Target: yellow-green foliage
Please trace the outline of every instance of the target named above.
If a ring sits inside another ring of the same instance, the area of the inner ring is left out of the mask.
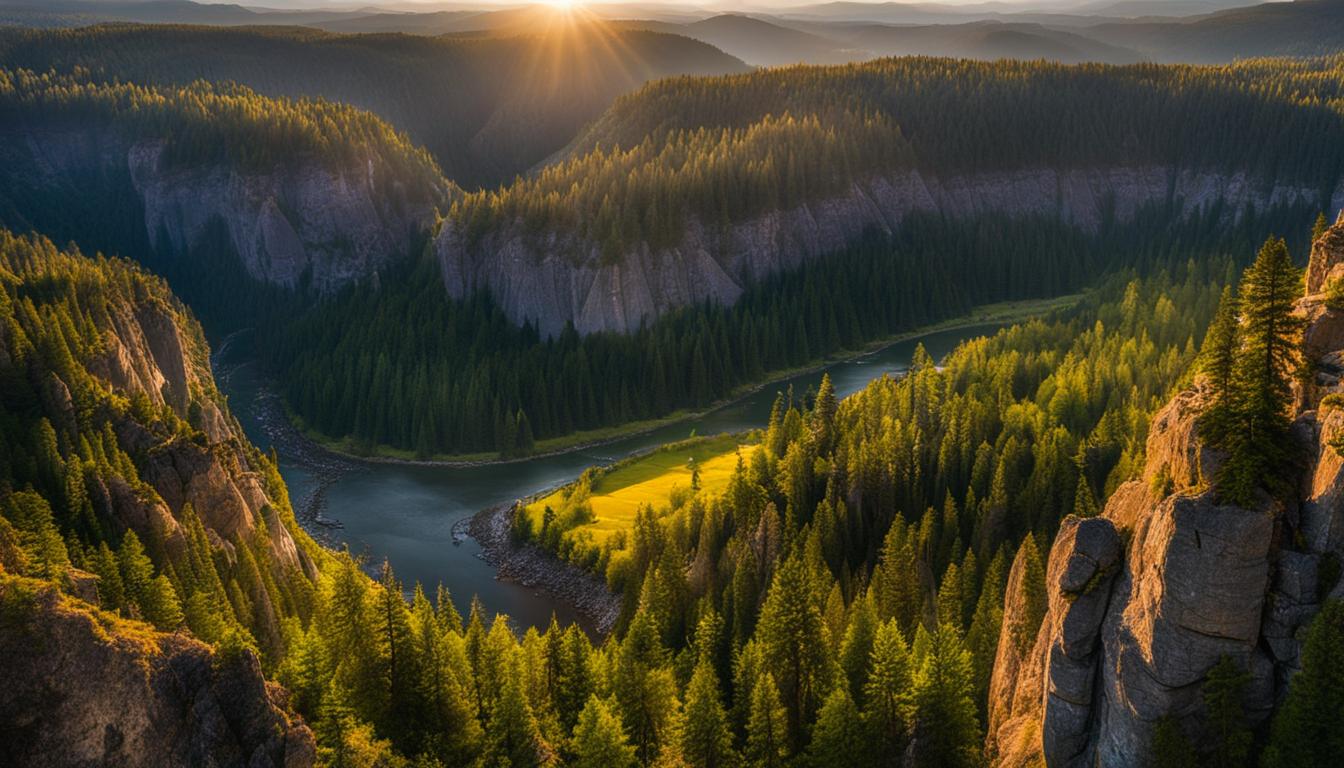
[[[720,227],[765,210],[789,207],[830,195],[877,174],[914,169],[942,174],[1026,168],[1178,163],[1187,168],[1243,171],[1257,178],[1330,185],[1340,160],[1320,154],[1344,128],[1340,107],[1344,56],[1301,60],[1252,60],[1226,66],[1068,66],[1040,61],[976,62],[903,56],[841,66],[770,68],[736,76],[663,78],[621,98],[570,145],[567,159],[503,187],[466,196],[453,207],[450,218],[473,241],[485,233],[520,222],[533,234],[558,230],[600,245],[605,258],[617,258],[639,241],[658,248],[678,241],[688,212],[708,227]],[[1266,123],[1278,126],[1278,141],[1262,149],[1254,138]]]
[[[699,493],[716,494],[726,486],[736,464],[739,446],[745,454],[752,450],[736,435],[722,435],[669,445],[655,452],[618,465],[605,472],[590,470],[576,483],[558,490],[528,505],[527,510],[534,531],[542,531],[546,507],[552,508],[555,523],[570,531],[582,531],[598,543],[603,543],[614,533],[631,529],[639,509],[646,505],[658,510],[676,508],[692,491],[693,466],[699,471]]]

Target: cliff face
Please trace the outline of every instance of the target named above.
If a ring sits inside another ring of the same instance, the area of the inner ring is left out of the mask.
[[[303,768],[315,763],[314,735],[289,708],[284,690],[264,680],[256,656],[247,650],[224,658],[186,635],[155,632],[146,625],[118,619],[61,593],[48,583],[6,575],[0,567],[0,658],[4,658],[5,684],[0,686],[0,763],[7,765],[80,766],[103,765],[134,766],[196,765]]]
[[[164,144],[157,140],[126,141],[110,130],[25,126],[0,135],[9,146],[2,154],[9,166],[10,184],[55,196],[72,194],[127,197],[142,216],[144,239],[162,258],[192,258],[195,248],[224,246],[236,254],[251,278],[290,288],[303,284],[323,292],[372,274],[391,259],[408,254],[431,225],[450,185],[427,187],[402,180],[373,156],[333,165],[314,160],[296,161],[263,172],[249,171],[226,163],[177,167],[165,161]],[[13,205],[23,216],[25,202]],[[228,243],[214,242],[222,233]]]
[[[13,386],[15,430],[38,435],[47,425],[59,452],[57,470],[84,479],[76,495],[46,492],[53,509],[64,515],[80,514],[85,500],[102,536],[114,545],[133,530],[155,561],[158,572],[199,572],[202,556],[219,574],[217,596],[263,648],[275,650],[280,644],[280,619],[298,611],[296,600],[317,576],[319,549],[303,535],[291,512],[282,480],[260,452],[250,444],[214,383],[202,330],[161,282],[124,261],[93,261],[61,252],[43,240],[14,237],[0,230],[0,271],[9,276],[0,299],[0,309],[11,310],[18,301],[35,309],[0,316],[0,376]],[[100,586],[89,582],[81,593],[97,602]],[[75,331],[57,317],[77,318]],[[66,353],[42,352],[63,347]]]
[[[234,542],[251,536],[263,522],[267,528],[273,561],[282,573],[293,572],[315,577],[316,565],[297,543],[277,512],[281,505],[269,493],[255,455],[236,420],[227,411],[210,373],[208,350],[198,327],[176,308],[152,299],[136,305],[113,303],[107,306],[108,325],[103,332],[103,349],[85,362],[86,371],[116,394],[125,397],[143,396],[156,407],[166,407],[204,433],[204,440],[167,434],[159,427],[131,418],[118,418],[113,425],[119,446],[132,456],[143,457],[139,478],[151,486],[153,494],[140,493],[114,478],[94,495],[95,510],[136,530],[141,537],[160,536],[169,548],[178,551],[187,546],[180,518],[187,503],[197,512],[216,546],[232,561]],[[61,414],[69,401],[65,383],[53,375],[51,389],[59,395],[48,405]]]
[[[1251,675],[1242,705],[1253,727],[1266,724],[1298,664],[1301,633],[1326,598],[1344,594],[1344,586],[1321,582],[1321,563],[1344,554],[1344,461],[1332,445],[1344,431],[1344,413],[1324,397],[1343,391],[1337,363],[1344,352],[1344,312],[1328,307],[1319,294],[1325,276],[1344,270],[1344,219],[1314,244],[1306,295],[1296,309],[1307,321],[1304,345],[1317,370],[1314,380],[1299,386],[1295,430],[1308,458],[1297,497],[1286,506],[1274,501],[1251,509],[1216,504],[1207,487],[1220,457],[1201,443],[1196,419],[1205,396],[1198,386],[1175,397],[1154,419],[1148,440],[1144,476],[1119,487],[1098,519],[1066,520],[1051,550],[1047,580],[1049,610],[1032,649],[1025,656],[1001,641],[992,690],[1012,693],[992,708],[987,745],[996,765],[1021,767],[1043,759],[1051,766],[1140,765],[1159,721],[1170,717],[1197,748],[1212,744],[1202,691],[1210,668],[1228,656]],[[1022,609],[1020,589],[1011,584],[1005,601],[1005,622]],[[1119,568],[1107,569],[1113,554]]]
[[[635,248],[612,262],[603,262],[598,245],[555,233],[539,235],[524,232],[521,226],[489,233],[473,247],[451,221],[445,222],[434,243],[449,294],[459,298],[478,290],[489,290],[513,321],[535,321],[543,334],[560,332],[570,320],[581,333],[604,331],[629,332],[670,309],[705,300],[731,305],[748,280],[791,268],[845,247],[870,228],[892,232],[912,213],[940,213],[955,217],[994,213],[1017,217],[1046,214],[1087,231],[1095,231],[1108,213],[1121,223],[1130,221],[1145,205],[1179,203],[1187,213],[1222,201],[1230,212],[1278,204],[1309,203],[1338,209],[1344,205],[1344,189],[1324,201],[1314,187],[1258,184],[1244,174],[1199,173],[1156,167],[1064,170],[1040,169],[941,177],[916,171],[872,179],[839,195],[790,210],[767,213],[732,226],[724,237],[716,228],[691,219],[680,243],[668,249]]]

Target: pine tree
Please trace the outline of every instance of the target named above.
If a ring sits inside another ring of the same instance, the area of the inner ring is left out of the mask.
[[[153,578],[153,565],[134,531],[127,531],[118,552],[117,559],[128,604],[135,606],[140,615],[144,616],[144,606]]]
[[[568,763],[575,768],[630,768],[636,764],[634,748],[629,744],[619,719],[613,712],[614,704],[599,699],[596,695],[591,695],[578,717],[571,744],[574,759]]]
[[[878,617],[884,619],[895,618],[904,633],[912,633],[921,613],[920,586],[916,575],[918,571],[912,532],[901,517],[896,517],[884,539],[880,562],[873,579],[877,600]]]
[[[1020,575],[1017,591],[1020,607],[1012,616],[1007,628],[1020,654],[1025,654],[1036,641],[1036,636],[1047,609],[1047,597],[1044,570],[1033,534],[1028,534],[1019,549],[1014,561],[1012,572]]]
[[[909,652],[896,620],[889,620],[879,627],[872,650],[871,672],[864,691],[864,721],[872,737],[872,747],[875,753],[885,755],[903,754],[910,732],[911,701],[913,682]]]
[[[1311,238],[1313,242],[1321,237],[1329,226],[1325,213],[1321,211],[1314,221],[1312,229]]]
[[[1178,721],[1168,715],[1160,719],[1155,727],[1152,742],[1150,764],[1155,768],[1187,768],[1198,764],[1198,757],[1188,737],[1184,734]]]
[[[991,562],[985,576],[967,637],[967,646],[971,653],[975,687],[974,699],[981,708],[982,718],[986,713],[985,707],[988,699],[988,691],[1003,622],[1004,556],[1002,548]]]
[[[1344,602],[1333,600],[1327,603],[1310,625],[1301,653],[1301,669],[1291,680],[1287,697],[1274,719],[1270,738],[1261,762],[1267,768],[1290,768],[1298,766],[1324,766],[1337,764],[1339,756],[1344,754],[1344,731],[1338,727],[1344,720]]]
[[[1275,494],[1283,489],[1289,474],[1283,470],[1293,459],[1290,410],[1292,396],[1290,384],[1296,371],[1301,321],[1292,315],[1293,305],[1301,290],[1301,274],[1293,265],[1284,240],[1270,237],[1244,275],[1240,292],[1242,341],[1234,371],[1234,413],[1231,427],[1218,436],[1218,444],[1229,454],[1219,470],[1218,485],[1222,496],[1234,504],[1249,505],[1261,488]]]
[[[937,594],[936,603],[936,613],[938,626],[942,629],[960,634],[963,630],[963,621],[962,612],[964,603],[963,594],[962,576],[957,563],[952,563],[947,566]]]
[[[873,764],[868,749],[868,735],[864,730],[860,712],[845,686],[837,685],[826,700],[819,714],[812,741],[807,751],[806,762],[811,768],[846,768]]]
[[[976,705],[972,700],[973,688],[970,656],[957,634],[940,630],[932,640],[930,648],[914,680],[913,701],[914,714],[912,747],[916,764],[952,768],[975,768],[979,763],[982,738],[977,721]]]
[[[23,491],[7,495],[0,502],[0,514],[9,519],[18,532],[21,546],[26,556],[28,575],[50,579],[62,579],[69,564],[69,557],[65,543],[54,521],[50,506],[45,498],[32,491]]]
[[[849,687],[851,697],[861,700],[871,667],[871,654],[879,624],[870,592],[856,600],[841,644],[840,665]]]
[[[380,664],[381,694],[379,701],[380,708],[385,714],[377,720],[381,731],[397,742],[406,737],[406,727],[415,710],[415,688],[419,673],[417,669],[409,616],[400,581],[396,577],[388,561],[384,560],[380,573],[379,588],[375,593],[378,634],[378,659]]]
[[[1085,472],[1080,471],[1075,493],[1073,509],[1073,514],[1079,517],[1086,518],[1095,517],[1100,513],[1100,509]]]
[[[832,446],[834,437],[835,423],[838,407],[835,391],[829,373],[824,373],[817,394],[810,417],[812,430],[816,439],[818,450],[821,455],[828,455]]]
[[[814,589],[803,557],[794,555],[785,560],[776,573],[761,612],[758,632],[767,667],[776,674],[782,699],[788,712],[790,754],[797,752],[804,742],[804,731],[819,709],[824,690],[828,691],[833,675],[828,634],[819,609],[814,600]]]
[[[698,768],[725,768],[736,764],[736,756],[734,752],[726,714],[721,701],[716,677],[712,664],[703,658],[696,666],[686,693],[682,734],[682,754],[688,765]]]
[[[1240,768],[1246,765],[1250,750],[1252,735],[1247,723],[1243,706],[1245,690],[1251,679],[1249,674],[1229,656],[1225,656],[1208,672],[1203,687],[1203,694],[1208,720],[1208,726],[1215,739],[1215,747],[1211,756],[1214,768]]]
[[[768,671],[759,676],[752,687],[750,713],[747,728],[746,756],[748,764],[756,768],[779,768],[784,765],[789,754],[787,713],[781,703],[778,689],[773,676]]]
[[[139,603],[143,618],[156,626],[160,630],[169,631],[174,630],[182,624],[184,616],[176,591],[171,582],[165,574],[160,574],[148,582]]]
[[[486,729],[485,764],[513,768],[531,768],[549,764],[549,749],[542,739],[536,718],[527,700],[523,687],[523,674],[515,658],[506,662],[497,701],[491,712]]]
[[[116,556],[104,541],[99,543],[90,560],[90,570],[98,576],[98,593],[102,607],[107,610],[116,611],[126,608],[126,596]]]
[[[1230,425],[1234,400],[1234,372],[1238,355],[1238,301],[1230,285],[1224,288],[1217,313],[1205,336],[1198,363],[1198,369],[1208,382],[1211,395],[1202,417],[1201,424],[1209,438],[1217,442]]]

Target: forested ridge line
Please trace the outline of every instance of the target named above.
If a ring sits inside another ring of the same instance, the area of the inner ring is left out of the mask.
[[[0,113],[11,126],[34,125],[76,131],[106,124],[129,141],[163,140],[166,160],[175,165],[199,165],[228,162],[245,169],[266,171],[277,165],[309,160],[324,164],[361,163],[373,152],[408,186],[420,181],[435,189],[444,186],[440,170],[429,155],[376,116],[340,103],[308,99],[266,98],[243,86],[196,81],[173,88],[124,82],[100,83],[80,68],[67,73],[1,68],[0,73]]]
[[[132,82],[147,86],[183,86],[199,80],[238,83],[268,97],[323,98],[373,112],[426,148],[454,182],[469,188],[497,183],[529,168],[563,146],[617,97],[647,80],[672,74],[716,74],[747,71],[743,63],[703,43],[673,35],[609,28],[604,25],[563,25],[537,33],[509,37],[453,36],[429,37],[399,34],[335,34],[302,27],[215,27],[176,25],[103,24],[75,29],[0,29],[0,65],[43,72],[83,70],[99,82]]]
[[[477,192],[454,204],[450,219],[471,245],[484,233],[520,224],[524,233],[576,233],[614,258],[642,241],[655,248],[678,242],[690,216],[712,230],[756,213],[820,199],[880,174],[911,169],[939,177],[1037,167],[1054,169],[1158,166],[1195,172],[1224,172],[1266,189],[1292,184],[1329,198],[1344,167],[1335,148],[1343,134],[1344,57],[1253,60],[1225,66],[1059,64],[1011,61],[985,62],[910,57],[830,67],[802,66],[761,70],[744,75],[666,78],[619,99],[555,163],[499,189]],[[1277,140],[1261,140],[1269,129]]]

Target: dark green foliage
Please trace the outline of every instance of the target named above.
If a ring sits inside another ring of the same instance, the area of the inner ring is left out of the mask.
[[[1155,728],[1151,746],[1150,764],[1154,768],[1185,768],[1198,764],[1198,756],[1189,739],[1182,730],[1179,722],[1170,715],[1159,720]]]
[[[1287,698],[1274,720],[1271,738],[1262,757],[1262,764],[1268,768],[1313,768],[1334,765],[1344,751],[1344,732],[1337,726],[1344,718],[1344,603],[1330,600],[1310,625],[1301,655],[1301,671],[1292,678]]]
[[[1020,589],[1018,593],[1021,606],[1013,622],[1005,627],[1017,648],[1019,653],[1024,654],[1034,645],[1040,625],[1048,609],[1044,570],[1040,553],[1033,535],[1028,535],[1018,550],[1013,569],[1021,573]]]
[[[980,734],[975,704],[971,698],[974,692],[970,654],[965,649],[957,633],[940,627],[931,638],[928,652],[915,676],[912,697],[914,720],[912,727],[912,748],[916,764],[933,768],[973,768],[979,765]]]
[[[721,700],[717,681],[713,667],[708,660],[703,660],[697,664],[686,692],[686,696],[682,737],[682,755],[688,765],[694,768],[730,768],[737,763],[727,719]]]
[[[1293,264],[1285,241],[1273,237],[1264,243],[1254,263],[1244,273],[1238,299],[1240,322],[1230,344],[1226,329],[1215,326],[1218,333],[1206,358],[1210,367],[1215,366],[1215,398],[1212,403],[1211,440],[1228,454],[1216,478],[1221,496],[1232,504],[1251,505],[1259,491],[1282,492],[1289,473],[1284,471],[1295,459],[1291,435],[1291,384],[1298,370],[1302,321],[1292,315],[1294,303],[1301,293],[1301,272]],[[1229,361],[1233,363],[1230,392],[1219,380]]]
[[[786,764],[789,752],[788,715],[780,700],[779,691],[772,674],[765,672],[758,677],[751,688],[750,697],[750,715],[746,729],[746,757],[749,765],[765,768],[779,768]]]
[[[771,670],[779,685],[779,693],[788,714],[788,743],[790,754],[797,753],[806,742],[806,733],[834,679],[834,660],[828,651],[831,641],[812,593],[815,588],[800,556],[784,560],[777,571],[761,610],[758,632],[767,669]]]
[[[1230,657],[1224,656],[1207,674],[1203,688],[1203,696],[1207,713],[1207,722],[1214,738],[1214,748],[1210,765],[1220,768],[1241,768],[1247,764],[1252,742],[1252,733],[1247,723],[1243,702],[1247,687],[1251,681],[1250,673]]]
[[[1198,363],[1198,371],[1208,379],[1210,398],[1203,416],[1203,424],[1211,435],[1219,434],[1230,427],[1234,402],[1234,373],[1238,356],[1239,322],[1239,306],[1231,285],[1224,288],[1217,312],[1205,336]]]
[[[913,674],[907,644],[894,621],[890,620],[879,628],[872,652],[872,670],[864,689],[864,723],[869,735],[871,748],[875,754],[886,755],[902,754],[910,738],[913,688]]]
[[[427,154],[373,115],[342,104],[317,100],[267,99],[242,86],[195,81],[177,88],[160,88],[123,82],[103,83],[82,72],[72,74],[38,73],[23,69],[0,69],[0,116],[12,121],[49,121],[56,126],[106,126],[130,141],[164,140],[164,163],[177,167],[227,163],[239,168],[262,171],[307,158],[334,165],[360,163],[372,154],[386,163],[401,183],[426,182],[431,189],[442,183],[439,171]]]

